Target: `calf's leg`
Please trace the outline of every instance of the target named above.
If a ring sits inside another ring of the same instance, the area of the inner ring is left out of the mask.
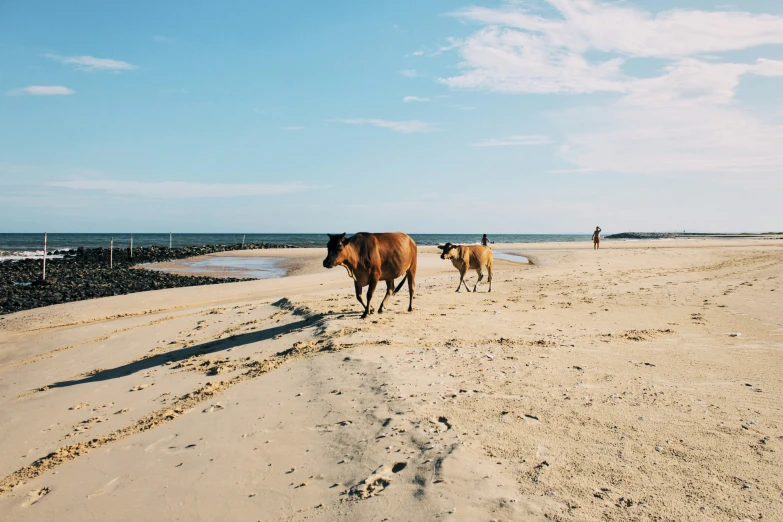
[[[466,291],[470,292],[470,289],[466,286],[468,285],[464,282],[464,278],[466,274],[466,270],[460,270],[460,282],[458,283],[458,287],[456,291],[456,292],[460,292],[461,290],[462,285],[464,284]]]
[[[492,281],[493,277],[492,272],[492,265],[490,262],[487,266],[488,273],[489,291],[490,293],[492,289]]]
[[[474,286],[473,292],[476,292],[478,284],[482,281],[483,277],[483,273],[480,268],[478,269],[477,270],[478,278]]]

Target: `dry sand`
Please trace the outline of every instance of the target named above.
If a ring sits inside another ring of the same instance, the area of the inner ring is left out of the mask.
[[[298,256],[302,275],[280,279],[132,294],[17,313],[0,319],[0,520],[176,520],[603,520],[783,520],[783,284],[783,241],[710,241],[605,242],[599,253],[586,244],[518,245],[537,264],[498,263],[492,293],[455,293],[458,274],[429,247],[421,248],[416,310],[407,314],[405,293],[393,298],[388,312],[363,321],[345,270],[317,270],[323,251],[266,251],[258,255]]]

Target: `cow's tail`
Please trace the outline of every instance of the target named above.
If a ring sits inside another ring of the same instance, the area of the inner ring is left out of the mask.
[[[395,287],[394,294],[396,295],[400,290],[403,286],[406,281],[408,276],[406,272],[406,274],[402,280],[396,288]]]

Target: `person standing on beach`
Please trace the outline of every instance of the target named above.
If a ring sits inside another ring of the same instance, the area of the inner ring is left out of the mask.
[[[592,236],[592,238],[594,245],[594,249],[596,249],[600,248],[600,237],[601,227],[597,226]]]
[[[481,241],[481,245],[484,246],[488,246],[489,243],[494,243],[489,240],[487,234],[483,234]]]

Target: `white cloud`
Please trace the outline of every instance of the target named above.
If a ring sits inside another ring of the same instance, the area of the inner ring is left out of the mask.
[[[573,50],[546,46],[537,36],[518,31],[494,27],[488,27],[467,38],[458,49],[464,61],[459,66],[466,71],[458,76],[437,80],[453,88],[477,89],[515,93],[542,93],[563,92],[580,93],[598,91],[623,91],[621,70],[622,60],[616,58],[594,64]]]
[[[783,17],[743,12],[728,12],[673,9],[655,14],[633,7],[626,3],[611,3],[594,0],[546,0],[561,16],[549,18],[533,15],[519,9],[493,9],[473,7],[454,13],[458,17],[491,25],[507,27],[537,35],[541,45],[550,48],[566,48],[581,53],[590,49],[639,57],[674,57],[743,49],[768,44],[783,44]]]
[[[568,150],[561,154],[563,158],[583,168],[631,173],[694,172],[731,172],[742,173],[773,171],[783,169],[783,125],[765,123],[735,107],[714,105],[693,105],[686,108],[676,106],[662,107],[617,104],[609,107],[581,110],[581,116],[591,129],[567,133]],[[573,113],[575,121],[580,114]]]
[[[409,69],[407,70],[400,70],[399,73],[404,76],[409,77],[418,77],[423,76],[415,70],[413,69]]]
[[[738,105],[735,93],[743,75],[783,77],[783,61],[760,58],[751,63],[730,63],[715,55],[707,59],[702,55],[783,43],[783,17],[763,14],[675,9],[654,14],[623,3],[610,3],[597,0],[545,0],[558,14],[549,17],[536,15],[509,4],[500,10],[474,7],[455,13],[458,18],[486,25],[454,45],[461,57],[462,74],[437,80],[451,87],[510,93],[614,93],[617,98],[600,106],[569,111],[566,117],[556,118],[568,138],[560,156],[574,163],[577,171],[662,172],[763,172],[783,168],[783,127],[768,115],[755,116]],[[622,68],[628,58],[644,59],[653,57],[669,61],[658,76],[639,78],[626,73]],[[487,140],[487,144],[505,143],[509,140]]]
[[[412,53],[414,57],[415,56],[419,56],[424,55],[424,51],[419,50]]]
[[[587,130],[568,133],[569,147],[561,152],[563,157],[584,168],[635,173],[678,172],[762,172],[783,168],[783,125],[765,121],[743,110],[733,101],[741,76],[748,74],[783,77],[783,61],[759,60],[754,64],[710,63],[688,58],[666,68],[668,74],[658,77],[628,81],[628,93],[610,106],[573,112],[573,122]]]
[[[12,90],[7,92],[7,95],[16,96],[22,96],[27,95],[40,96],[63,95],[70,95],[75,93],[75,91],[63,86],[29,86],[23,88]]]
[[[404,133],[418,133],[431,132],[437,130],[436,126],[430,123],[424,122],[418,120],[396,121],[391,121],[379,119],[363,118],[348,118],[346,119],[336,119],[332,121],[348,124],[359,125],[369,125],[377,127],[390,129],[397,132]]]
[[[487,139],[476,142],[470,143],[469,146],[482,147],[513,146],[522,146],[541,145],[551,143],[551,141],[548,137],[539,135],[519,135],[517,136],[511,136],[500,139]]]
[[[161,182],[138,182],[134,181],[78,179],[77,180],[50,182],[46,186],[81,190],[96,191],[110,194],[132,196],[156,199],[224,198],[232,197],[277,195],[312,190],[319,187],[297,183],[277,184],[266,184],[262,183],[242,184],[184,182],[165,181]]]
[[[430,98],[414,96],[406,96],[403,98],[403,102],[407,103],[412,102],[428,102],[432,100]]]
[[[63,56],[52,54],[43,55],[53,60],[58,61],[64,64],[71,65],[80,70],[90,71],[99,70],[117,71],[128,70],[132,70],[139,67],[124,61],[86,56]]]

